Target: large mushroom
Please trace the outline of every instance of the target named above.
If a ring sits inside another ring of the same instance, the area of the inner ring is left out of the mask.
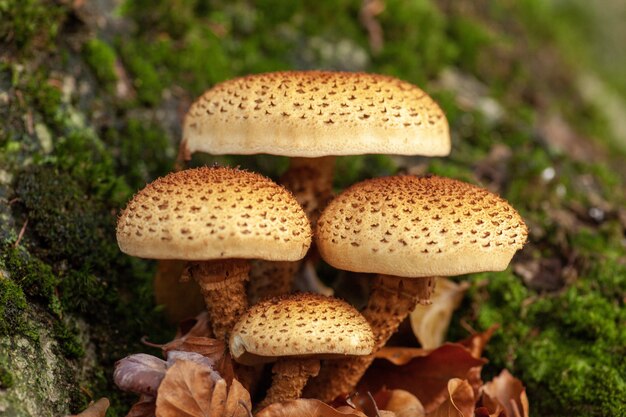
[[[322,71],[289,71],[252,75],[223,82],[206,91],[191,107],[185,118],[179,159],[189,159],[194,152],[204,152],[217,155],[226,154],[272,154],[292,157],[290,168],[279,181],[292,191],[314,225],[321,211],[332,197],[332,184],[335,156],[344,155],[377,154],[444,156],[450,153],[449,127],[442,110],[424,91],[409,83],[390,76],[361,73]],[[290,291],[293,272],[298,266],[285,264],[278,266],[260,266],[257,272],[270,280],[255,280],[251,289],[257,298]]]
[[[263,300],[250,308],[240,319],[235,326],[230,337],[230,351],[235,360],[245,365],[275,362],[272,369],[273,381],[265,399],[259,405],[259,409],[273,403],[298,398],[309,377],[317,375],[320,368],[320,359],[342,358],[357,355],[368,355],[373,351],[374,339],[370,326],[362,315],[353,307],[342,300],[317,294],[297,293]]]
[[[505,270],[516,250],[521,249],[527,238],[527,228],[519,214],[503,199],[479,187],[448,178],[436,177],[394,176],[363,181],[348,188],[331,202],[322,213],[317,225],[316,241],[322,258],[332,266],[345,270],[378,274],[373,283],[368,304],[363,313],[372,327],[376,340],[376,351],[383,346],[401,322],[415,307],[416,303],[428,297],[434,277],[459,275],[477,272]],[[342,393],[352,390],[374,358],[370,357],[326,363],[318,376],[307,388],[305,395],[327,401]]]
[[[261,175],[236,169],[204,167],[172,173],[149,184],[134,196],[120,216],[117,227],[117,240],[122,251],[133,256],[154,259],[177,259],[187,261],[187,273],[198,282],[205,300],[215,335],[218,339],[227,340],[228,334],[247,306],[244,283],[248,278],[249,265],[247,259],[263,259],[277,261],[294,261],[302,258],[310,247],[312,233],[308,219],[297,202],[287,190]]]

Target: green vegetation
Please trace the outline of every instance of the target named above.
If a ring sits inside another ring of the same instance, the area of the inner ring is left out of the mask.
[[[117,58],[115,50],[105,42],[95,38],[86,42],[83,49],[83,55],[87,63],[91,68],[98,80],[103,86],[111,88],[118,78],[115,70],[116,60]]]

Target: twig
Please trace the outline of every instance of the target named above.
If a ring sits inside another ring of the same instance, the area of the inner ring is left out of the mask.
[[[150,347],[159,348],[161,348],[165,345],[161,344],[158,344],[150,342],[147,340],[147,336],[143,336],[140,340],[142,344],[143,344]]]
[[[13,245],[14,248],[17,248],[23,237],[27,226],[28,224],[28,219],[26,219],[18,235],[18,237],[16,241]]]

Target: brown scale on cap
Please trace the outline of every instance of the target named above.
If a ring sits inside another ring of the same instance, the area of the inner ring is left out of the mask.
[[[265,399],[258,407],[261,408],[275,402],[298,398],[309,377],[318,375],[320,358],[335,358],[370,354],[374,346],[374,338],[371,328],[363,316],[352,306],[341,300],[317,294],[304,293],[287,295],[264,300],[252,307],[242,316],[233,329],[230,339],[230,349],[234,359],[242,363],[253,364],[271,361],[277,361],[273,367],[273,381]]]
[[[237,361],[250,364],[273,361],[280,357],[291,356],[306,357],[310,356],[321,357],[369,354],[373,348],[373,338],[370,326],[360,313],[353,307],[342,300],[317,294],[307,293],[298,293],[263,300],[250,308],[240,319],[233,329],[230,341],[231,353]]]
[[[435,276],[446,276],[505,269],[515,252],[522,248],[527,239],[527,228],[519,214],[504,200],[486,190],[455,180],[434,176],[428,177],[397,176],[363,181],[347,189],[328,205],[318,220],[316,238],[318,249],[324,260],[337,268],[361,272],[379,273],[373,283],[368,304],[362,312],[372,327],[376,340],[376,351],[383,346],[405,317],[414,309],[417,302],[427,302]],[[373,358],[367,357],[325,363],[316,379],[305,389],[305,395],[327,401],[342,393],[351,391],[369,366]]]
[[[136,256],[157,259],[201,260],[235,258],[250,258],[274,260],[296,260],[302,258],[310,245],[311,233],[308,219],[294,198],[287,190],[264,177],[254,173],[227,168],[208,168],[204,167],[172,173],[149,184],[132,199],[119,218],[117,232],[118,243],[123,252]]]
[[[527,238],[527,228],[519,215],[506,201],[484,189],[456,180],[433,176],[429,177],[395,176],[364,181],[349,188],[330,203],[319,220],[317,230],[318,249],[326,261],[338,268],[352,271],[377,273],[408,277],[449,276],[475,272],[501,270],[505,268],[516,251],[522,248]]]
[[[184,121],[183,155],[199,151],[215,154],[247,154],[264,153],[289,156],[312,157],[369,153],[440,156],[447,155],[450,150],[449,128],[442,110],[425,92],[411,84],[389,76],[362,73],[319,71],[288,71],[253,75],[222,82],[210,89],[192,105]]]

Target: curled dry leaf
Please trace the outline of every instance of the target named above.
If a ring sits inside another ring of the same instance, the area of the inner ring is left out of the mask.
[[[423,406],[419,400],[414,395],[407,391],[399,389],[391,390],[384,389],[375,394],[374,398],[379,408],[391,411],[395,413],[397,417],[425,417],[425,411]]]
[[[257,413],[254,417],[367,417],[361,412],[347,406],[342,406],[339,410],[332,407],[319,400],[313,399],[297,399],[269,405]]]
[[[521,381],[516,378],[505,369],[500,374],[491,381],[484,385],[482,401],[483,405],[489,410],[490,414],[495,414],[499,409],[503,409],[508,417],[529,417],[529,404],[525,389]]]
[[[443,344],[451,319],[453,313],[459,306],[466,291],[469,285],[466,281],[458,284],[451,280],[443,278],[438,278],[435,290],[431,298],[432,304],[427,306],[418,304],[414,310],[410,315],[410,321],[413,332],[421,345],[425,349],[433,349],[438,347]]]
[[[190,336],[172,341],[166,345],[163,349],[167,356],[169,363],[172,355],[180,358],[190,360],[199,361],[199,359],[185,358],[184,352],[200,355],[206,359],[212,368],[218,372],[227,382],[230,385],[234,377],[234,373],[232,360],[224,342],[219,340],[203,337]]]
[[[138,402],[133,405],[125,417],[154,417],[156,410],[156,399],[154,396],[146,395],[141,395]]]
[[[251,407],[251,400],[248,392],[235,380],[229,390],[225,380],[221,377],[206,364],[179,359],[168,370],[159,388],[156,403],[156,417],[201,417],[212,416],[247,417],[247,411],[239,402],[243,402],[246,406]]]
[[[167,367],[167,363],[159,358],[146,354],[133,354],[115,362],[114,381],[120,389],[141,394],[155,395],[162,380],[165,375]]]
[[[466,380],[462,380],[454,377],[453,379],[449,380],[447,386],[447,397],[445,401],[437,407],[437,409],[427,415],[427,417],[474,417],[475,399],[473,388]]]
[[[481,358],[483,350],[495,332],[500,326],[499,324],[494,324],[485,331],[481,333],[475,333],[469,337],[459,342],[458,343],[466,347],[475,358]]]
[[[376,354],[376,358],[386,358],[375,360],[362,379],[357,390],[361,392],[377,392],[384,386],[391,389],[403,389],[408,391],[419,399],[427,414],[435,411],[448,397],[448,380],[455,378],[468,379],[471,387],[481,387],[480,373],[471,370],[483,365],[487,360],[474,358],[467,348],[459,344],[446,344],[430,352],[419,349],[407,349],[404,355],[400,355],[401,348],[393,348],[391,355],[388,348],[384,348]],[[395,362],[388,361],[387,356],[392,357]]]
[[[96,403],[91,403],[84,411],[76,415],[72,416],[67,417],[105,417],[108,407],[109,409],[110,403],[107,398],[102,398],[95,402]]]

